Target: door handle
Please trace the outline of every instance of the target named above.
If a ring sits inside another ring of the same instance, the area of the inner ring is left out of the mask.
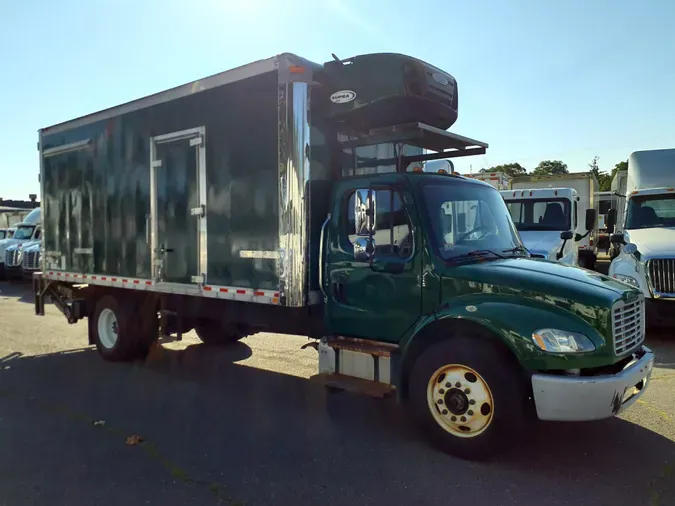
[[[339,302],[342,302],[344,298],[344,294],[343,290],[344,286],[342,282],[337,281],[332,282],[332,290],[334,298]]]

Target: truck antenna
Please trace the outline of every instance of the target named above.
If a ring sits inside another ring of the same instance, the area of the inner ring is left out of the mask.
[[[333,53],[331,53],[331,55],[336,62],[341,63],[342,63],[340,59]]]

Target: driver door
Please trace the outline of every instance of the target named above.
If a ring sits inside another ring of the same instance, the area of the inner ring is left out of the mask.
[[[397,342],[418,319],[422,311],[422,294],[420,282],[422,259],[421,239],[413,233],[417,219],[411,194],[407,190],[395,185],[379,185],[369,189],[375,197],[374,238],[373,256],[371,260],[363,259],[360,254],[364,249],[357,239],[364,239],[356,234],[357,218],[362,217],[363,197],[368,191],[368,182],[360,181],[351,181],[339,187],[334,205],[332,227],[326,262],[326,284],[328,325],[334,334],[393,342]],[[359,209],[355,212],[358,203]]]

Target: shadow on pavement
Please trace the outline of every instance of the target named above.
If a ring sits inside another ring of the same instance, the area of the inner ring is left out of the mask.
[[[0,281],[0,298],[11,298],[21,302],[34,304],[34,301],[32,289],[32,285],[30,281]]]
[[[462,462],[434,450],[420,437],[399,406],[390,400],[380,401],[344,393],[331,394],[308,380],[237,364],[252,353],[244,342],[220,350],[197,344],[180,351],[165,348],[155,349],[145,363],[113,364],[103,362],[91,349],[32,357],[8,356],[0,359],[0,504],[22,505],[49,498],[49,504],[236,504],[388,504],[443,504],[457,501],[479,505],[528,504],[624,505],[647,504],[672,504],[675,490],[675,443],[653,432],[619,419],[583,424],[537,424],[528,440],[517,443],[514,452],[489,463]],[[125,439],[134,434],[146,440],[139,445],[125,445]]]

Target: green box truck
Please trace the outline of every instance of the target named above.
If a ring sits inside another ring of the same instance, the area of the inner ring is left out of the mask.
[[[105,360],[122,361],[143,357],[162,333],[182,334],[193,329],[205,343],[223,344],[260,331],[308,336],[318,351],[317,376],[329,386],[379,396],[392,394],[406,405],[435,443],[449,453],[471,459],[486,458],[522,436],[528,419],[579,421],[611,417],[632,404],[646,390],[654,355],[644,344],[644,297],[638,290],[599,274],[528,257],[499,192],[490,185],[443,170],[424,170],[427,161],[485,153],[487,144],[446,131],[457,119],[457,84],[450,74],[417,59],[400,54],[374,54],[316,64],[291,54],[283,54],[39,131],[43,218],[42,271],[34,275],[35,311],[41,316],[47,298],[73,323],[87,318],[89,338]]]

